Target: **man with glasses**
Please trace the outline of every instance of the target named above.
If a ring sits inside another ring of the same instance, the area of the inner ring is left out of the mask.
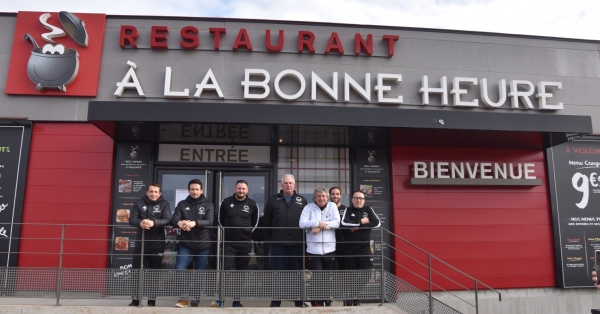
[[[358,270],[371,269],[370,250],[370,239],[371,229],[380,227],[380,221],[377,215],[371,207],[365,205],[365,196],[364,192],[360,190],[356,190],[352,196],[352,205],[346,209],[342,218],[341,217],[342,230],[341,234],[344,242],[343,251],[345,265],[348,270]],[[346,300],[343,305],[350,306],[360,306],[359,300]]]

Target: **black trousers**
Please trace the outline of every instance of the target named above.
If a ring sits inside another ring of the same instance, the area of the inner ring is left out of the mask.
[[[139,269],[143,258],[144,269],[162,269],[162,256],[164,252],[164,248],[156,249],[149,248],[145,248],[145,252],[142,258],[141,253],[141,247],[135,247],[134,252],[132,263],[132,269]],[[150,299],[154,299],[156,294],[155,290],[158,285],[156,275],[154,275],[149,278],[145,278],[144,283],[144,290],[151,296]],[[133,281],[133,287],[138,287],[139,278],[137,274],[132,276]],[[133,300],[138,300],[138,290],[132,293]]]
[[[223,253],[224,263],[223,270],[231,270],[235,260],[235,270],[247,270],[250,259],[249,255],[251,251],[252,247],[252,243],[225,243]]]
[[[370,261],[371,256],[370,251],[368,245],[366,248],[354,249],[346,249],[342,255],[346,255],[345,260],[345,266],[347,270],[352,270],[371,269],[371,259]]]
[[[333,270],[335,262],[335,252],[333,252],[322,255],[307,253],[309,270],[322,271]],[[330,299],[331,290],[332,286],[330,279],[331,274],[327,272],[318,272],[312,274],[315,281],[317,285],[322,285],[324,293],[323,297],[326,299],[313,301],[311,302],[314,306],[316,302],[324,302]]]
[[[372,268],[371,261],[371,255],[369,245],[362,247],[354,247],[346,248],[343,254],[348,256],[345,259],[345,265],[348,270],[367,270]],[[349,284],[348,293],[352,295],[359,295],[363,289],[366,284],[368,283],[368,279],[362,280],[362,279],[357,282],[353,282]],[[356,299],[349,301],[351,302],[358,301],[358,299]]]

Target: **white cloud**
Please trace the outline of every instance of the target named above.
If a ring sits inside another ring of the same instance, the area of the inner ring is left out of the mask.
[[[125,15],[150,15],[241,18],[326,22],[449,29],[587,39],[600,39],[600,6],[596,0],[572,0],[568,2],[555,0],[372,0],[277,0],[257,0],[253,1],[243,0],[202,1],[184,0],[173,1],[139,0],[129,0],[123,1],[107,0],[100,2],[65,0],[56,0],[47,3],[31,0],[21,0],[3,4],[2,10],[6,12],[15,12],[20,10],[35,11],[53,11],[90,12]]]

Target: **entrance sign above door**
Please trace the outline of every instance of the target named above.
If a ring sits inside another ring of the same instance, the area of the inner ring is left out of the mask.
[[[242,163],[246,164],[255,163],[259,163],[263,164],[270,163],[270,147],[266,146],[245,146],[223,145],[191,145],[169,144],[160,144],[159,147],[158,161],[179,162],[223,163]]]

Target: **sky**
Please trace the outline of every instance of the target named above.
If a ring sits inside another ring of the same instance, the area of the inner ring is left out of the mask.
[[[542,36],[600,40],[600,1],[596,0],[406,0],[216,0],[209,1],[197,0],[106,0],[100,1],[78,0],[54,0],[50,1],[30,0],[1,0],[0,12],[36,11],[86,13],[102,13],[114,15],[213,17],[324,22],[461,30]]]

